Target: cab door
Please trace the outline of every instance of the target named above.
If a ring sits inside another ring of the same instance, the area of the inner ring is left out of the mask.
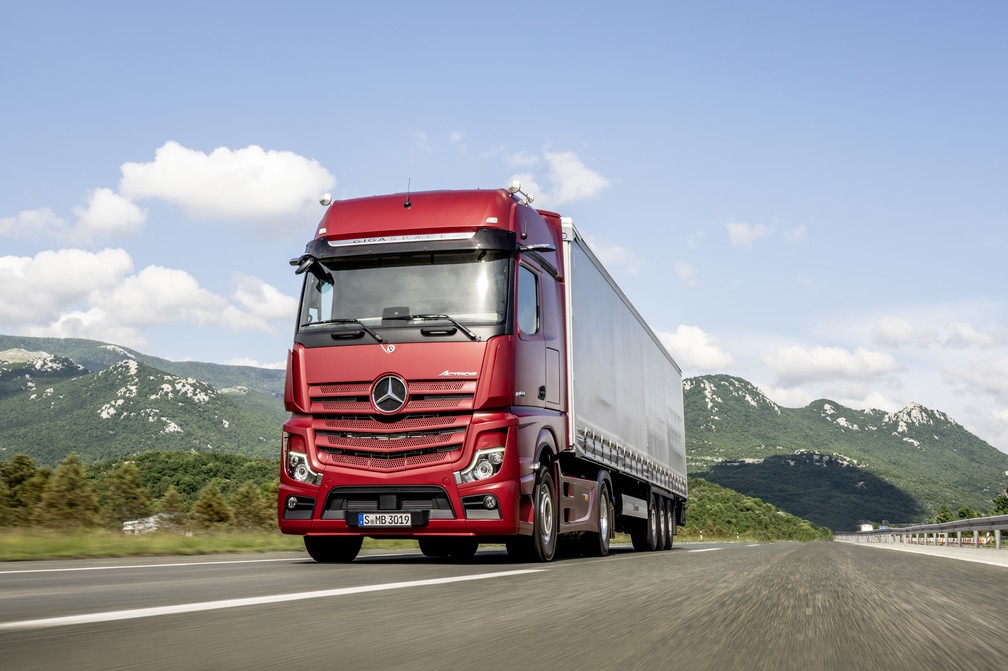
[[[551,274],[542,270],[532,263],[522,262],[518,264],[516,312],[516,395],[515,404],[560,410],[562,401],[561,332],[559,320],[559,285]]]

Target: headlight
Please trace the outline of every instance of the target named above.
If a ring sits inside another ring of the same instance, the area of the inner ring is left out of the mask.
[[[492,477],[500,471],[502,467],[505,447],[495,447],[486,449],[477,450],[467,468],[462,471],[455,472],[455,479],[457,484],[463,484],[487,479]]]
[[[322,475],[313,471],[308,461],[306,453],[297,449],[305,450],[305,441],[301,436],[291,435],[287,439],[285,464],[287,475],[298,482],[314,485],[320,484]]]

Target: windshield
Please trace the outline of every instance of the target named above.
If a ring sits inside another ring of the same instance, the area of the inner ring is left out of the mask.
[[[311,328],[341,320],[359,320],[363,325],[402,326],[408,322],[395,320],[408,315],[443,314],[468,324],[502,324],[506,319],[510,258],[506,252],[478,250],[323,260],[319,262],[332,279],[331,283],[307,273],[300,315],[301,328]]]

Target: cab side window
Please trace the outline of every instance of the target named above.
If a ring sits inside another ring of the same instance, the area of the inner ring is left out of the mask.
[[[523,266],[519,266],[518,279],[517,312],[517,322],[520,333],[531,335],[538,333],[540,324],[538,294],[538,279],[535,273]]]

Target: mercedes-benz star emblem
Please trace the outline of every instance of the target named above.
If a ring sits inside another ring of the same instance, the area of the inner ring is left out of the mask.
[[[400,411],[407,402],[408,392],[406,382],[400,377],[393,375],[385,375],[377,380],[372,388],[371,399],[374,406],[378,411],[384,414],[392,414]]]

